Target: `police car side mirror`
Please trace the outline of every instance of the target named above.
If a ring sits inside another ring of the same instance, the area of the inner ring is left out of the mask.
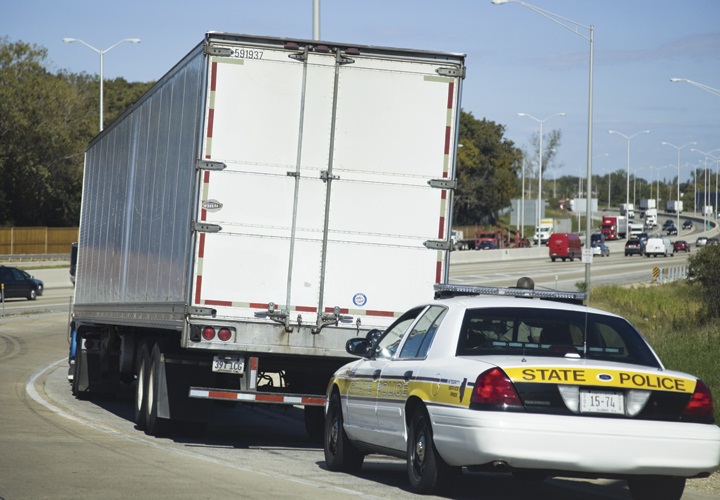
[[[366,338],[359,337],[350,339],[346,343],[346,350],[349,354],[362,357],[366,356],[371,349],[372,343]]]

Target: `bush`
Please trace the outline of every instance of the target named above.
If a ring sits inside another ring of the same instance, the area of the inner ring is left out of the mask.
[[[709,318],[720,318],[720,246],[716,245],[711,245],[699,249],[697,253],[689,258],[688,263],[688,280],[693,284],[700,288],[700,297],[704,306],[705,312]]]

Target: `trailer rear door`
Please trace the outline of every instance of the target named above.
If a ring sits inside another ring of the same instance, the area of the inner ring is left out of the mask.
[[[429,242],[448,239],[451,194],[444,182],[454,178],[455,130],[459,108],[461,57],[366,48],[292,46],[239,39],[224,39],[213,45],[215,55],[207,55],[208,85],[200,174],[202,179],[197,214],[196,257],[192,303],[215,308],[219,317],[254,319],[272,304],[289,315],[293,323],[319,324],[324,313],[331,322],[338,312],[353,327],[385,326],[407,308],[432,297],[434,283],[446,281],[446,251]]]

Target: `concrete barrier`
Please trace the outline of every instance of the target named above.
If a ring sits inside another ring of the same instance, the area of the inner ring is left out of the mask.
[[[548,246],[541,246],[539,247],[478,250],[473,250],[455,251],[451,253],[451,265],[458,265],[485,262],[547,258],[549,255]]]

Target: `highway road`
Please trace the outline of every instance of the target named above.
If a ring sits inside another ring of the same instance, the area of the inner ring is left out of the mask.
[[[0,498],[7,500],[47,498],[258,498],[417,498],[408,491],[404,462],[375,455],[368,457],[361,472],[354,475],[332,473],[326,470],[321,446],[307,437],[299,409],[274,407],[218,407],[204,434],[186,433],[164,438],[150,437],[135,429],[132,420],[132,385],[114,399],[75,400],[67,383],[65,321],[63,313],[6,317],[0,324],[0,451]],[[540,483],[521,482],[503,474],[473,474],[465,472],[445,498],[477,498],[480,490],[484,499],[494,500],[547,499],[630,499],[624,481],[601,481],[553,479]],[[718,498],[688,489],[684,498],[691,500]]]
[[[114,399],[75,400],[66,379],[67,316],[73,289],[66,268],[34,269],[18,264],[45,281],[47,291],[36,301],[8,299],[0,314],[0,500],[47,498],[218,498],[223,497],[262,498],[291,497],[296,498],[416,498],[408,490],[403,461],[379,456],[369,456],[361,473],[354,475],[331,473],[325,469],[321,446],[306,436],[300,408],[276,407],[218,407],[205,433],[184,433],[166,438],[152,438],[135,429],[132,420],[132,385]],[[522,482],[501,474],[473,474],[464,472],[446,498],[476,498],[480,490],[484,499],[630,499],[624,481],[602,481],[554,479],[539,483]],[[532,276],[540,287],[574,289],[574,283],[585,279],[582,262],[552,262],[546,257],[534,259],[468,263],[451,267],[451,282],[495,286],[512,286],[520,276]],[[682,266],[687,260],[686,254],[668,258],[624,257],[621,248],[624,242],[611,242],[611,257],[595,257],[591,268],[593,284],[648,281],[655,265]],[[691,480],[683,498],[691,500],[720,498],[719,480]]]

